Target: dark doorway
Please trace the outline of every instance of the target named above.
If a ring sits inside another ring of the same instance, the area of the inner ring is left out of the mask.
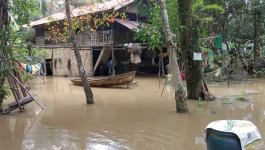
[[[46,59],[45,64],[46,62],[46,75],[49,76],[53,75],[52,66],[53,68],[52,59]]]

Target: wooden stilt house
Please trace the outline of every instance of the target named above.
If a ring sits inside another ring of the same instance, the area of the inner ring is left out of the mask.
[[[93,32],[86,30],[77,32],[77,40],[84,65],[86,71],[88,76],[99,75],[106,75],[108,72],[108,63],[114,56],[117,61],[117,66],[119,66],[119,70],[116,69],[116,73],[123,73],[135,69],[135,66],[127,63],[130,58],[130,53],[123,49],[123,45],[126,43],[133,43],[140,42],[133,39],[134,33],[131,29],[136,29],[139,24],[143,20],[138,17],[136,3],[132,0],[127,0],[126,2],[123,0],[111,0],[101,4],[97,4],[89,9],[87,8],[83,10],[79,8],[73,10],[73,17],[80,16],[86,14],[96,15],[104,11],[106,12],[115,10],[121,13],[125,13],[128,20],[123,20],[117,16],[111,25],[100,28]],[[50,54],[49,58],[46,59],[45,71],[46,75],[74,76],[78,76],[78,71],[73,49],[71,44],[68,39],[67,42],[54,42],[53,38],[49,39],[52,36],[48,28],[54,24],[62,24],[66,16],[62,11],[49,17],[44,18],[31,23],[30,25],[35,29],[35,41],[36,45],[49,50]],[[152,66],[152,60],[148,58],[148,63]],[[53,20],[48,19],[53,17]]]

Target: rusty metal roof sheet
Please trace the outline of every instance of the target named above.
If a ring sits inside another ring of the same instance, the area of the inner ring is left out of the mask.
[[[72,13],[72,17],[82,16],[82,15],[94,13],[101,11],[113,9],[117,10],[121,8],[126,5],[130,4],[131,3],[135,1],[133,0],[112,0],[102,3],[100,3],[92,5],[80,7],[73,10]],[[32,27],[50,22],[62,20],[66,18],[66,16],[64,12],[59,12],[57,13],[52,15],[30,23],[31,28]],[[52,20],[50,19],[48,18],[52,18]]]
[[[117,18],[115,18],[115,22],[116,21],[121,24],[130,29],[139,29],[137,27],[139,24],[139,22],[133,21],[124,20]]]

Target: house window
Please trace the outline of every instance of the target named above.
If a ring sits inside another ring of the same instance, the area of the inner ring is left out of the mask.
[[[92,33],[91,31],[90,35],[91,33],[91,43],[93,44],[97,44],[98,40],[97,35],[97,31],[96,33]]]

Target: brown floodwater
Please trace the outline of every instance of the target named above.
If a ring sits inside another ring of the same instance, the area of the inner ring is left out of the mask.
[[[243,119],[251,121],[259,128],[263,139],[265,138],[265,79],[245,81],[240,84],[230,84],[230,89],[225,82],[215,83],[209,84],[209,89],[218,99],[212,102],[203,102],[202,108],[197,107],[198,101],[188,101],[189,112],[185,114],[176,113],[175,109],[174,92],[167,84],[162,97],[160,96],[162,91],[163,84],[165,79],[161,79],[161,86],[159,90],[159,82],[158,78],[150,77],[136,77],[137,86],[133,86],[129,88],[91,88],[94,94],[95,104],[87,106],[82,87],[72,85],[69,78],[61,77],[45,77],[43,82],[40,77],[36,82],[35,87],[32,93],[36,94],[39,101],[48,108],[43,110],[34,102],[27,105],[24,113],[15,111],[8,115],[0,116],[0,149],[8,149],[12,150],[25,149],[56,149],[118,150],[128,150],[135,149],[144,150],[148,149],[157,150],[204,150],[205,146],[203,139],[203,131],[207,124],[215,120],[232,119],[242,120]],[[236,95],[240,95],[243,89],[246,89],[248,101],[236,101]],[[4,104],[14,101],[11,96]]]

